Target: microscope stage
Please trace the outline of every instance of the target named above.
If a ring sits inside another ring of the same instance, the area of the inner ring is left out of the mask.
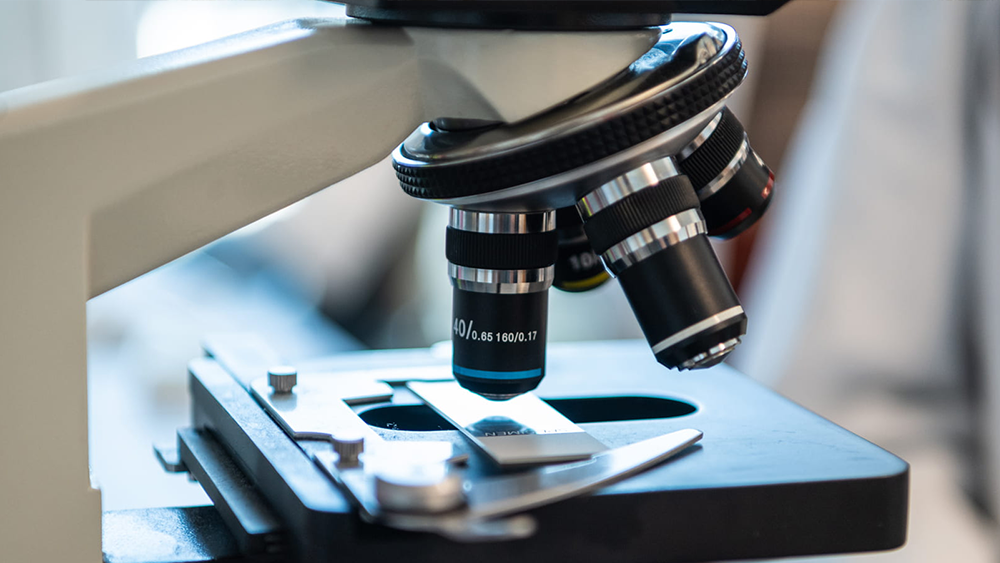
[[[212,432],[182,431],[182,455],[184,438],[229,454],[255,488],[250,504],[262,500],[282,526],[257,532],[283,537],[283,546],[299,561],[387,561],[403,557],[412,562],[467,557],[478,562],[535,561],[711,561],[883,550],[900,546],[906,540],[908,465],[897,457],[793,403],[726,366],[680,373],[661,367],[643,342],[550,345],[547,374],[536,394],[609,449],[686,428],[702,430],[703,440],[667,462],[589,496],[576,497],[531,511],[539,526],[532,538],[513,541],[463,544],[430,534],[397,531],[360,522],[337,487],[310,458],[331,445],[326,441],[292,440],[247,391],[250,382],[262,376],[268,368],[244,356],[238,359],[218,346],[209,350],[214,358],[195,361],[190,372],[196,427]],[[470,448],[458,431],[404,388],[397,386],[392,401],[351,407],[386,441],[419,440],[447,441],[470,454],[469,474],[502,472],[478,448]],[[298,366],[300,382],[313,373],[379,371],[426,373],[449,359],[428,351],[356,353]],[[241,528],[231,505],[219,510],[246,553],[257,536]],[[214,471],[207,467],[192,473],[204,483]]]

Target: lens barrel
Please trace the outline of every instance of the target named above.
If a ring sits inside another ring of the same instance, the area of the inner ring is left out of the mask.
[[[706,222],[709,235],[725,239],[733,238],[752,226],[765,212],[771,201],[774,183],[774,174],[753,150],[743,126],[732,112],[726,107],[678,155],[679,169],[689,177],[701,203],[701,210]]]
[[[446,251],[453,288],[453,373],[462,387],[493,400],[505,400],[534,389],[544,376],[548,289],[553,283],[558,246],[554,211],[535,213],[493,213],[452,208],[447,233]]]
[[[567,207],[556,210],[556,227],[558,239],[558,253],[555,271],[554,286],[558,289],[569,292],[586,292],[603,284],[611,278],[600,258],[595,254],[583,227],[583,223],[575,207]]]
[[[679,170],[674,160],[668,157],[643,165],[604,184],[576,203],[589,240],[608,268],[619,280],[646,338],[659,362],[669,368],[688,369],[708,367],[719,362],[738,344],[746,329],[746,316],[708,240],[706,223],[699,210],[699,200],[691,183]]]

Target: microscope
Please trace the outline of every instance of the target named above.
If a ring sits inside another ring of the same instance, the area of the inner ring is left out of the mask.
[[[747,318],[708,240],[737,236],[763,215],[774,195],[774,176],[750,146],[748,134],[725,103],[748,73],[737,32],[723,24],[673,21],[673,12],[767,14],[786,1],[692,1],[360,0],[347,4],[347,19],[294,21],[153,59],[104,75],[26,88],[0,96],[0,167],[6,174],[0,200],[4,229],[3,353],[10,372],[1,445],[12,461],[1,469],[4,513],[0,542],[15,560],[196,561],[430,561],[466,557],[481,561],[708,561],[883,550],[905,542],[909,468],[903,460],[770,392],[721,364],[747,331]],[[451,347],[387,353],[371,351],[288,366],[263,343],[246,337],[213,337],[189,367],[193,424],[178,431],[176,447],[156,450],[165,470],[190,474],[214,501],[211,506],[101,513],[99,494],[87,481],[84,301],[371,165],[390,153],[401,187],[408,195],[450,206],[445,250],[453,293]],[[648,342],[546,345],[547,292],[592,290],[612,277],[620,283]]]

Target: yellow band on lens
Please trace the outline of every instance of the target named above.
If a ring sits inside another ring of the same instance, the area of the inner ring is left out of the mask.
[[[558,288],[570,291],[585,291],[598,286],[608,280],[610,276],[608,272],[603,271],[593,277],[582,280],[565,282],[559,284]]]

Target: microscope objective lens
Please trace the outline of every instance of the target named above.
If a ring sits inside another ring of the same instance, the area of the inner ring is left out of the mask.
[[[743,127],[732,111],[726,108],[716,116],[704,130],[686,147],[679,154],[679,167],[690,179],[698,194],[709,235],[725,239],[733,238],[752,226],[765,212],[772,199],[774,182],[774,175],[750,146],[748,137]]]
[[[544,376],[548,291],[553,282],[557,248],[554,211],[527,214],[469,211],[452,208],[447,233],[446,251],[453,288],[452,340],[453,344],[453,374],[462,386],[489,399],[506,400],[535,388]]]
[[[582,220],[574,207],[565,207],[556,211],[556,224],[559,244],[557,261],[555,267],[554,287],[567,292],[584,292],[597,288],[609,280],[610,276],[599,256],[595,254],[584,230]]]
[[[708,367],[721,361],[735,346],[745,332],[746,316],[707,238],[707,229],[699,208],[698,197],[688,178],[679,171],[673,158],[667,157],[643,165],[604,184],[581,199],[577,205],[589,240],[608,268],[617,277],[657,360],[669,368],[687,369]]]

